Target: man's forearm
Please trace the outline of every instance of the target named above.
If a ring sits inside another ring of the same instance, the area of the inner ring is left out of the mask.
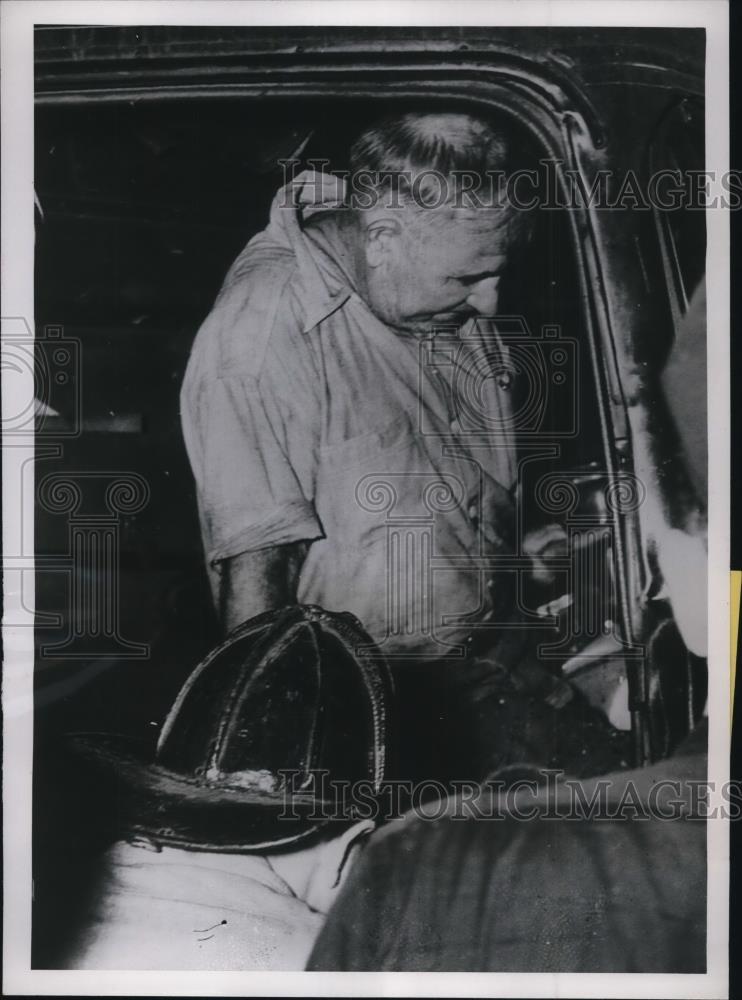
[[[219,613],[222,630],[225,635],[238,625],[260,613],[295,602],[299,575],[309,544],[301,542],[241,554],[222,563],[219,597]]]

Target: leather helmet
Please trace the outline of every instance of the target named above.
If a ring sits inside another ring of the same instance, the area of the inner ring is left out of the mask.
[[[352,820],[359,815],[337,791],[342,782],[365,782],[366,795],[377,796],[387,771],[391,735],[390,712],[393,700],[392,676],[382,655],[356,619],[349,613],[332,613],[315,606],[295,605],[262,614],[240,625],[194,669],[180,691],[162,727],[156,747],[145,755],[122,737],[89,733],[72,735],[73,746],[116,782],[115,793],[125,825],[122,835],[144,835],[152,841],[196,850],[241,851],[267,850],[304,840],[335,819]]]

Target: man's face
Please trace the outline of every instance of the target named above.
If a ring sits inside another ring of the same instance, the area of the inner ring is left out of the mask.
[[[437,326],[460,325],[473,315],[493,316],[496,311],[500,278],[507,261],[507,248],[501,212],[489,208],[467,209],[444,206],[436,209],[398,209],[372,221],[366,233],[366,280],[368,303],[377,316],[390,326],[410,334],[425,335]]]

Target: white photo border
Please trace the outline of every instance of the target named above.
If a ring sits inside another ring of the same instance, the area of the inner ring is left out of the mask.
[[[10,446],[3,442],[3,552],[19,556],[4,566],[4,932],[4,993],[24,995],[300,996],[633,997],[722,998],[728,996],[728,822],[721,820],[708,823],[708,972],[703,975],[610,974],[99,972],[32,970],[30,966],[31,914],[31,793],[33,730],[33,614],[33,572],[32,549],[21,535],[22,507],[32,505],[32,497],[21,495],[18,486],[24,462],[33,456],[33,445]],[[728,6],[725,0],[674,0],[602,2],[591,0],[468,0],[458,3],[409,0],[115,0],[55,2],[51,0],[4,0],[0,9],[2,72],[2,327],[22,316],[33,330],[34,297],[33,90],[33,24],[315,25],[444,26],[704,27],[707,33],[706,88],[706,165],[720,173],[729,168]],[[707,210],[708,370],[709,481],[709,778],[719,787],[729,776],[730,723],[729,428],[729,217],[724,209]],[[33,393],[30,371],[28,385],[17,377],[3,386],[3,415],[18,412]]]

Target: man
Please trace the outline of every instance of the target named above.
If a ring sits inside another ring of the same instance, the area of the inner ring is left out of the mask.
[[[453,375],[442,366],[428,373],[422,391],[420,341],[437,327],[459,328],[473,315],[493,316],[517,218],[496,207],[424,207],[409,193],[377,187],[370,208],[338,207],[335,179],[304,175],[275,197],[268,228],[251,240],[232,268],[214,308],[197,336],[183,387],[182,406],[184,433],[196,480],[207,559],[224,626],[229,629],[252,615],[296,598],[354,611],[377,641],[387,641],[389,652],[440,655],[450,650],[431,629],[419,592],[400,610],[405,619],[393,633],[387,613],[387,511],[356,492],[366,473],[378,473],[396,492],[395,518],[423,515],[435,519],[437,554],[452,565],[434,581],[433,613],[470,614],[479,610],[485,596],[479,563],[479,520],[488,515],[483,531],[496,547],[503,529],[492,517],[496,511],[510,512],[515,461],[502,439],[486,451],[461,444],[455,457],[445,456],[443,442],[458,440],[451,388],[439,382]],[[506,139],[467,115],[407,115],[368,131],[355,144],[351,159],[352,177],[397,169],[435,170],[455,152],[463,166],[482,173],[506,167]],[[450,508],[436,515],[423,504],[421,491],[432,482],[452,489]],[[467,624],[444,629],[447,643],[462,642],[471,632]],[[419,406],[426,407],[427,435],[419,424]],[[440,143],[443,155],[429,154]]]
[[[323,928],[307,967],[314,971],[408,971],[650,973],[703,973],[706,969],[706,830],[704,804],[698,788],[706,781],[705,724],[674,757],[639,771],[621,772],[584,782],[544,782],[543,772],[521,773],[506,792],[484,786],[476,797],[461,797],[425,810],[430,819],[412,815],[378,833],[352,874]]]
[[[247,621],[193,671],[176,699],[160,733],[153,761],[123,739],[99,734],[78,734],[71,743],[105,778],[105,788],[115,793],[112,817],[114,839],[101,858],[97,878],[60,965],[70,969],[209,970],[301,970],[333,900],[366,836],[374,829],[373,798],[384,782],[393,735],[390,722],[391,680],[382,656],[355,658],[353,648],[373,643],[350,615],[332,615],[317,608],[294,606]],[[342,781],[367,784],[366,816],[361,818],[335,786]],[[90,790],[100,809],[100,795]]]
[[[495,369],[507,367],[491,324],[477,321],[495,315],[502,276],[523,236],[527,215],[501,202],[495,178],[511,169],[511,139],[502,131],[471,115],[408,113],[366,129],[351,149],[351,179],[343,201],[337,178],[304,173],[276,195],[267,229],[253,238],[231,268],[215,306],[196,337],[182,392],[183,431],[196,482],[204,546],[214,595],[225,630],[268,608],[297,600],[355,613],[395,667],[400,698],[420,727],[428,716],[434,729],[413,733],[408,751],[430,772],[429,747],[458,741],[437,731],[441,716],[453,711],[459,733],[468,730],[469,709],[457,710],[452,685],[479,688],[463,659],[480,643],[489,651],[505,630],[481,632],[488,619],[501,626],[513,619],[513,581],[492,585],[498,555],[515,552],[513,491],[516,476],[508,371],[497,381]],[[538,694],[562,705],[572,694],[545,670],[536,669]],[[519,661],[523,632],[514,626],[502,656],[510,666]],[[477,777],[498,762],[489,759]],[[498,706],[512,693],[499,691]]]

